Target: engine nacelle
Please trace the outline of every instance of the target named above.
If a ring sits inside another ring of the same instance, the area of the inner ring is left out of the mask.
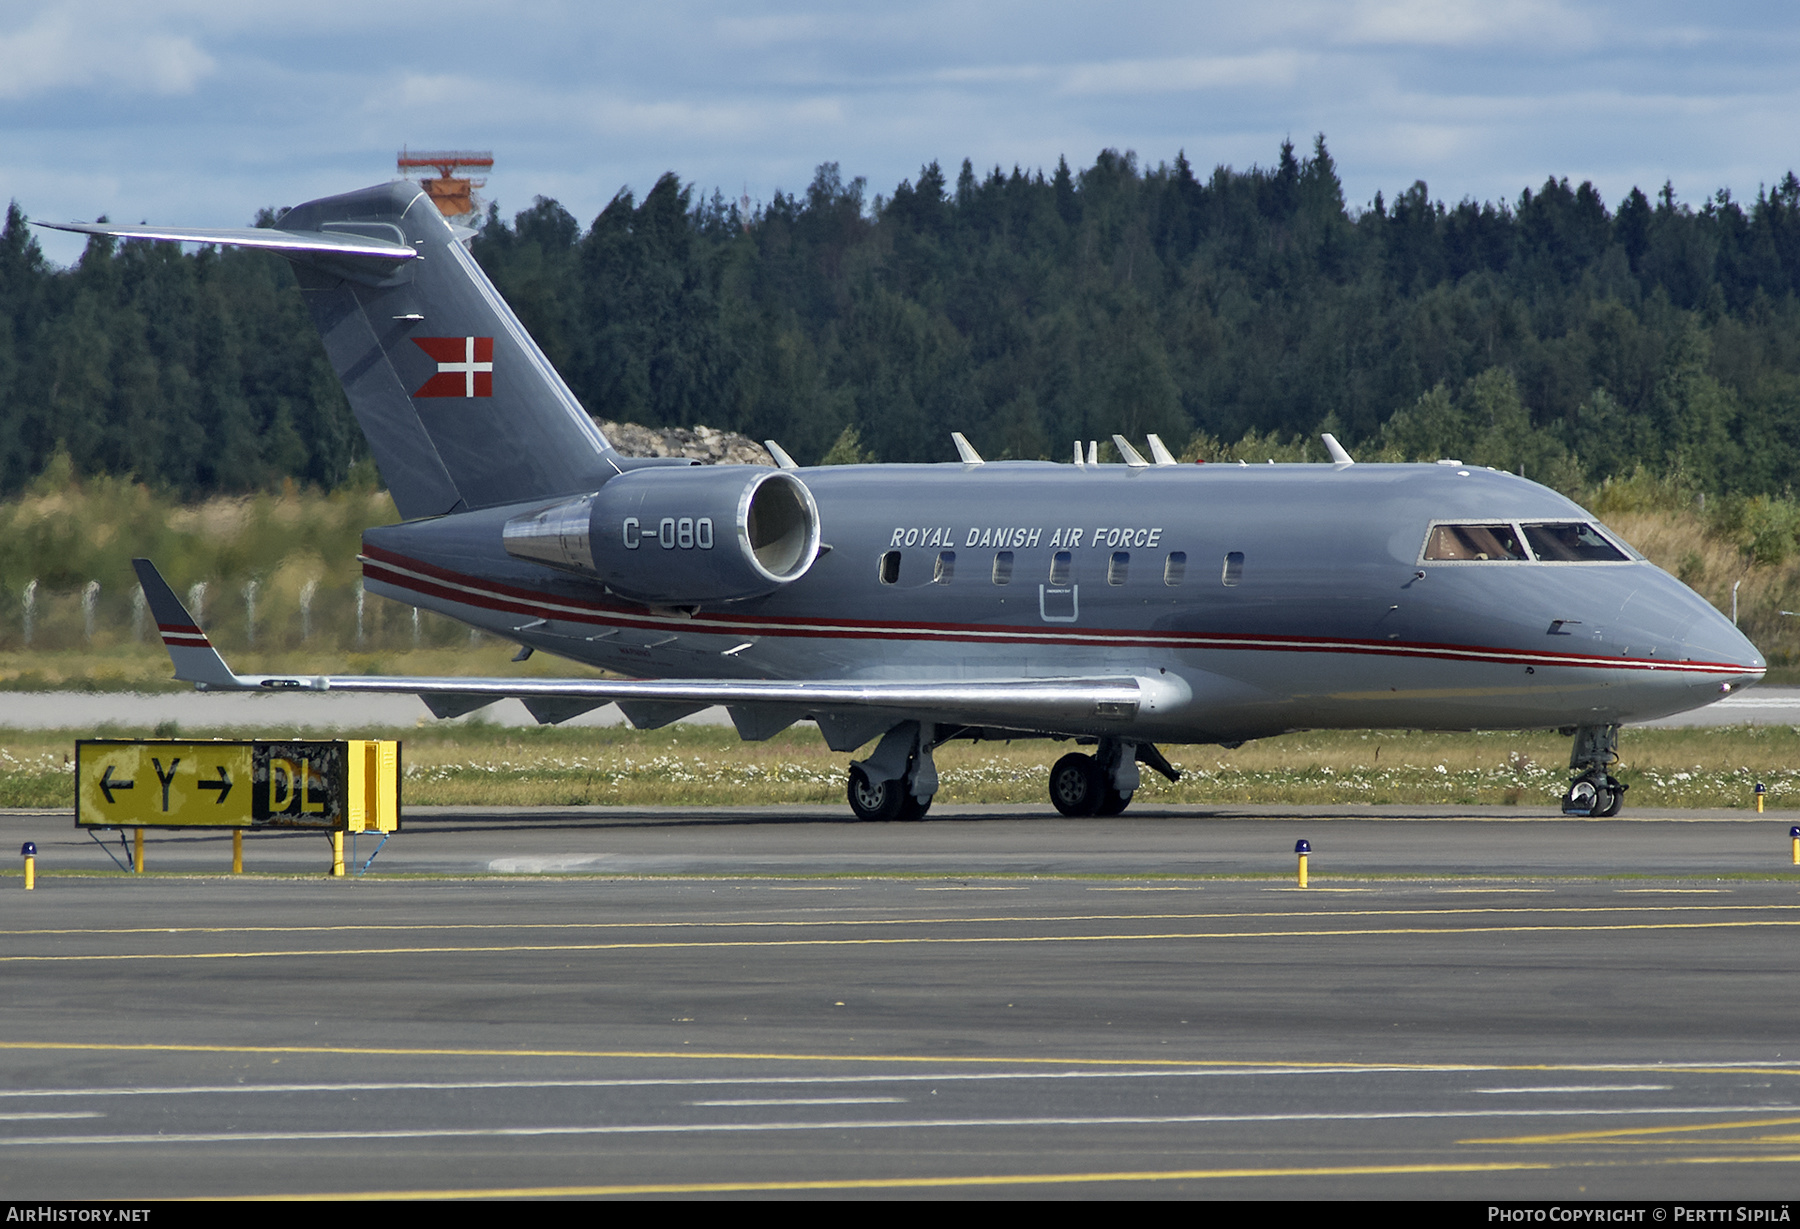
[[[806,485],[787,471],[733,466],[634,469],[609,480],[599,491],[505,523],[504,548],[514,556],[601,578],[610,589],[626,597],[658,605],[686,605],[746,598],[768,593],[803,576],[818,553],[820,532],[817,507]]]

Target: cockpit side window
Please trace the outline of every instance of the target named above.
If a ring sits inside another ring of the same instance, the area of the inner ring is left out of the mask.
[[[1630,558],[1604,537],[1590,524],[1574,522],[1524,524],[1523,529],[1532,552],[1538,560],[1564,562],[1603,562],[1624,561]]]
[[[1429,561],[1525,561],[1527,557],[1515,527],[1510,524],[1466,524],[1462,525],[1436,525],[1432,529],[1422,558]]]

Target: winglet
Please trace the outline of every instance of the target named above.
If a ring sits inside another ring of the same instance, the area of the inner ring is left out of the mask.
[[[201,629],[151,562],[142,558],[131,561],[147,602],[173,663],[177,679],[193,682],[205,688],[238,689],[250,686],[232,672]]]

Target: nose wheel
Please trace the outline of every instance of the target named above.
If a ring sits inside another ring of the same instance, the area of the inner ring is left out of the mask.
[[[1582,777],[1573,783],[1564,798],[1562,808],[1564,814],[1597,818],[1615,817],[1622,807],[1623,795],[1628,786],[1609,775],[1599,774]]]
[[[1617,725],[1575,727],[1571,732],[1573,736],[1570,769],[1580,774],[1572,782],[1563,800],[1562,811],[1566,815],[1605,818],[1619,814],[1627,786],[1612,775],[1608,769],[1619,762]]]

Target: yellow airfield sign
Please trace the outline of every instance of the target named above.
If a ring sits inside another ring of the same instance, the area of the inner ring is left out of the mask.
[[[82,740],[77,742],[76,823],[78,827],[164,827],[354,829],[392,831],[398,826],[398,748],[396,743],[365,740],[325,741],[250,741]]]
[[[253,822],[252,791],[254,744],[217,742],[120,742],[84,741],[77,743],[77,826],[156,826],[251,827]]]

